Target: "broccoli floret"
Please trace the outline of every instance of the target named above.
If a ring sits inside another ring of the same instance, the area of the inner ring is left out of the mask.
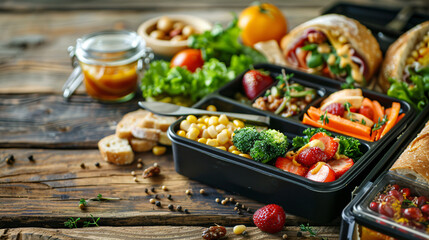
[[[278,131],[270,129],[271,130],[261,131],[261,140],[257,140],[254,144],[250,151],[250,156],[255,160],[260,162],[265,163],[277,157],[285,155],[288,145],[287,137],[282,133]]]
[[[249,153],[254,144],[257,140],[261,139],[261,133],[256,130],[256,128],[252,127],[247,127],[234,131],[235,134],[233,138],[233,143],[235,147],[239,150],[244,153]]]

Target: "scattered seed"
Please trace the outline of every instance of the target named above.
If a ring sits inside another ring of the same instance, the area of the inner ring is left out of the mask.
[[[178,205],[176,208],[177,211],[182,211],[182,209],[181,205]]]
[[[161,188],[163,189],[161,190],[167,191],[168,190],[166,186],[164,184]]]
[[[229,199],[230,202],[235,202],[235,199],[231,197]]]
[[[235,205],[236,207],[241,208],[241,204],[237,202]]]
[[[297,237],[302,237],[302,232],[300,231],[297,232]]]
[[[248,207],[246,210],[248,213],[252,213],[252,210]]]
[[[188,208],[187,210],[185,207],[184,212],[188,214],[189,213]]]
[[[227,202],[229,202],[229,198],[227,198],[223,199]]]
[[[135,177],[133,178],[134,182],[138,182],[138,181],[137,177]]]
[[[175,207],[171,204],[169,204],[168,207],[168,209],[173,210],[174,208]]]
[[[188,189],[184,192],[188,195],[191,195],[191,191],[192,190]]]
[[[237,211],[238,209],[238,207],[234,207],[234,211]]]
[[[28,155],[28,160],[32,162],[36,161],[35,160],[33,156],[34,155],[30,155],[29,157]]]
[[[158,163],[155,162],[153,165],[154,167],[158,167]]]
[[[83,210],[85,209],[85,205],[82,203],[80,203],[79,206],[80,209]]]
[[[172,198],[171,194],[168,194],[167,197],[167,199],[172,200]]]
[[[222,200],[221,203],[223,205],[225,205],[227,202],[224,200]]]
[[[148,189],[146,187],[145,190],[144,190],[147,195],[148,193]]]
[[[137,163],[142,163],[143,162],[141,158],[138,158]]]
[[[80,166],[82,169],[85,169],[85,164],[83,163],[81,163]]]
[[[10,154],[6,156],[5,159],[6,163],[10,165],[14,163],[15,160],[14,155]]]
[[[96,167],[100,167],[100,163],[98,162],[96,162],[95,165]]]
[[[200,194],[204,195],[205,194],[205,190],[204,189],[200,189],[199,193],[200,191]]]
[[[283,234],[282,237],[282,239],[287,239],[288,237],[288,235],[287,234]]]
[[[236,225],[235,227],[234,225],[233,232],[233,233],[239,235],[243,233],[244,231],[245,233],[246,227],[245,225]]]
[[[245,205],[243,203],[241,206],[242,209],[246,209]]]
[[[155,188],[153,187],[151,187],[151,191],[154,192],[155,192]]]
[[[155,204],[156,206],[160,207],[161,206],[161,202],[160,201],[156,201]]]
[[[159,198],[158,194],[155,194],[154,197],[155,199],[159,199]]]
[[[248,232],[247,231],[243,231],[242,234],[243,236],[247,236],[248,234]]]
[[[219,197],[218,199],[217,197],[215,200],[216,203],[219,203],[220,201]]]
[[[241,209],[238,209],[237,212],[239,215],[242,215],[242,213]]]
[[[138,163],[136,167],[139,169],[141,169],[143,167],[141,163]]]
[[[157,201],[156,200],[152,198],[148,201],[153,204]]]

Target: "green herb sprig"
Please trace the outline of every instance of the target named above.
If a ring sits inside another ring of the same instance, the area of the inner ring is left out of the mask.
[[[311,237],[313,237],[317,236],[317,234],[309,224],[308,222],[306,226],[303,224],[300,225],[300,230],[304,232],[308,232],[309,233]]]
[[[322,123],[326,125],[327,124],[329,124],[329,117],[327,116],[327,112],[326,110],[324,114],[320,116],[320,121],[322,121]]]
[[[66,227],[73,228],[77,228],[77,222],[81,219],[79,218],[75,219],[71,217],[67,220],[69,221],[64,222],[64,226]]]

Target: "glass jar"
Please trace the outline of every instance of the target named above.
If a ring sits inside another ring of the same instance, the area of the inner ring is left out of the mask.
[[[114,30],[93,33],[85,36],[77,40],[76,47],[69,50],[74,62],[77,59],[76,67],[80,67],[82,72],[87,94],[98,100],[116,102],[121,102],[130,100],[134,95],[137,88],[140,77],[140,72],[144,63],[146,67],[153,56],[152,51],[144,46],[145,44],[141,37],[134,32],[128,31],[119,31]]]

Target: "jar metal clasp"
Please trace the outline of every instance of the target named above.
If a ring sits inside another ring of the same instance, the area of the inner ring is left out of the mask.
[[[63,97],[67,100],[70,98],[75,91],[81,84],[83,81],[84,77],[82,73],[81,67],[80,67],[75,55],[75,47],[73,46],[69,46],[67,50],[69,52],[69,56],[71,59],[71,64],[74,69],[63,86],[62,90],[63,92]]]

